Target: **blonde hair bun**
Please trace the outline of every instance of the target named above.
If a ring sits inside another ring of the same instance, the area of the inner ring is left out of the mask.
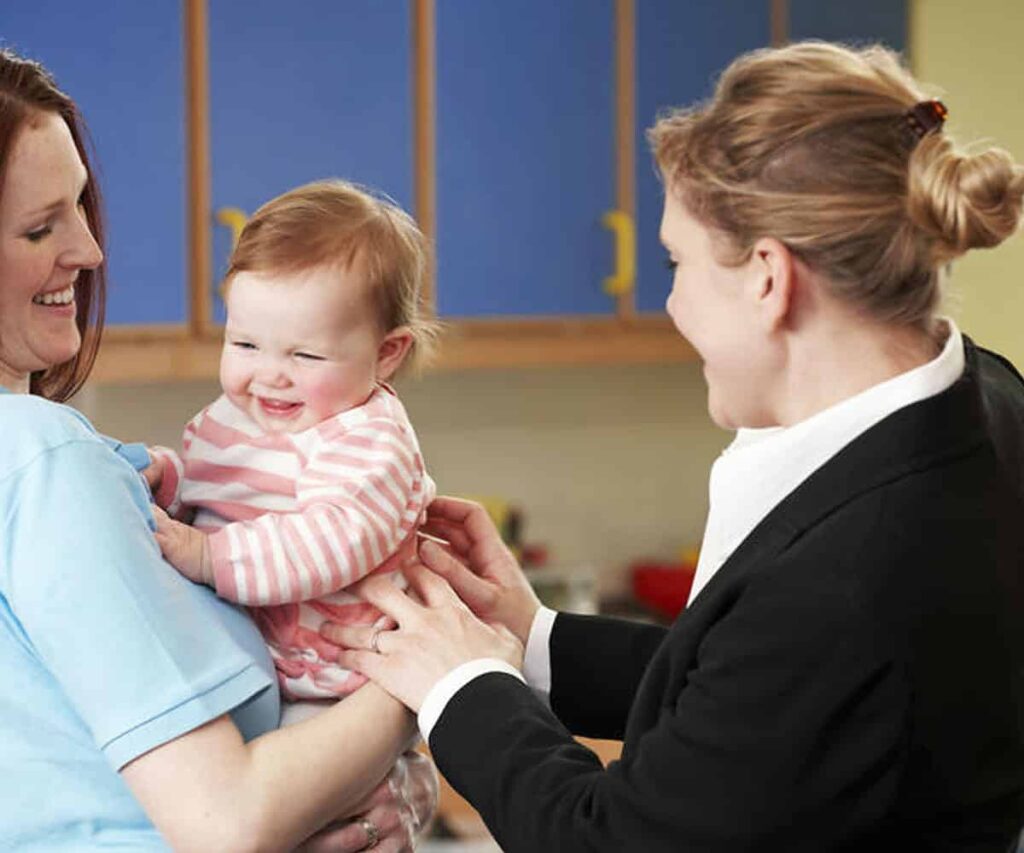
[[[995,247],[1016,232],[1024,203],[1024,171],[1005,150],[993,147],[975,154],[960,153],[946,135],[933,133],[927,135],[912,152],[908,166],[908,213],[915,225],[934,240],[933,261],[938,264],[945,263],[975,248]]]

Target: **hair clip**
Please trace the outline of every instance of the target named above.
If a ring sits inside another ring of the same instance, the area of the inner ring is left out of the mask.
[[[906,112],[904,118],[916,141],[921,139],[928,133],[942,127],[948,115],[948,108],[938,99],[919,102]]]

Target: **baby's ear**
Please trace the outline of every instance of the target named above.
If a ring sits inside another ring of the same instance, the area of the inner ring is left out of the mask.
[[[413,344],[413,334],[407,327],[400,327],[387,333],[379,345],[377,359],[377,380],[388,381],[397,371],[402,364]]]

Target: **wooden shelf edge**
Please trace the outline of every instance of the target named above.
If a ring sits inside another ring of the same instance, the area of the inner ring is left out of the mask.
[[[695,353],[665,317],[641,317],[634,320],[569,318],[450,322],[442,337],[436,358],[425,372],[490,369],[537,368],[560,366],[671,363],[696,360]],[[184,327],[110,328],[104,338],[90,382],[104,384],[212,380],[217,378],[221,345],[219,337],[192,338]]]

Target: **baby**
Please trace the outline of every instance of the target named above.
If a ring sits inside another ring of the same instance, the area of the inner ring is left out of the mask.
[[[381,614],[346,589],[370,573],[395,572],[415,551],[416,531],[435,492],[404,408],[388,382],[417,349],[431,342],[435,328],[420,316],[420,291],[429,268],[426,240],[410,217],[397,207],[341,180],[304,185],[268,202],[256,212],[240,234],[224,283],[227,319],[219,374],[224,394],[194,417],[185,428],[182,457],[164,448],[153,448],[155,501],[173,517],[157,512],[157,538],[166,559],[186,577],[214,588],[219,596],[248,606],[274,658],[283,696],[290,700],[337,699],[365,683],[365,678],[337,664],[335,647],[319,638],[318,630],[323,621],[373,625]]]

